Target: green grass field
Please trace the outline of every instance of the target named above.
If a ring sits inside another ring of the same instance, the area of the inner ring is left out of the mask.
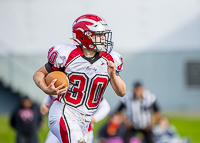
[[[189,137],[193,143],[200,143],[200,116],[192,117],[194,116],[185,116],[173,115],[169,115],[171,122],[177,129],[180,135],[183,136]],[[2,115],[0,117],[0,143],[14,143],[15,141],[15,131],[11,128],[9,124],[9,120],[8,116]],[[40,143],[44,143],[46,136],[49,130],[48,128],[47,121],[47,117],[44,117],[44,120],[42,125],[38,132]],[[95,123],[94,134],[96,135],[98,131],[98,130],[101,126],[106,120],[106,119],[102,121],[96,124]]]

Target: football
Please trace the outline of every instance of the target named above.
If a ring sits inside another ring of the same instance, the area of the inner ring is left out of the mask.
[[[63,84],[64,82],[65,84],[63,88],[68,87],[69,83],[69,82],[68,78],[64,72],[58,71],[52,71],[54,72],[50,72],[49,75],[48,73],[45,79],[46,80],[46,84],[49,85],[52,81],[53,79],[57,79],[57,80],[54,85],[56,86],[54,87],[57,87]]]

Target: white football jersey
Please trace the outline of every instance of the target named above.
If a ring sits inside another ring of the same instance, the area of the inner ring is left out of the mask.
[[[59,101],[80,112],[84,114],[92,115],[96,110],[98,108],[99,104],[103,97],[103,94],[109,82],[110,78],[107,71],[107,61],[111,61],[115,63],[117,68],[117,73],[121,71],[123,67],[123,60],[120,54],[113,51],[109,54],[97,53],[94,57],[90,58],[85,57],[83,53],[81,48],[74,45],[60,44],[49,49],[48,55],[48,62],[52,64],[52,70],[61,70],[65,72],[68,77],[69,81],[69,85],[67,93],[59,96]]]

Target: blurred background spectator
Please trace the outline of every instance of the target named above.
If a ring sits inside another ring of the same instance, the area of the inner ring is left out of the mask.
[[[153,131],[155,143],[189,143],[189,140],[185,138],[186,139],[181,139],[181,138],[176,129],[175,126],[172,125],[169,120],[168,117],[164,116],[162,116],[159,120],[158,124],[153,127]]]
[[[125,117],[124,116],[121,112],[117,112],[113,114],[112,114],[109,119],[107,123],[102,126],[99,132],[98,139],[100,143],[123,143],[123,138],[125,135],[126,131],[126,127],[124,121]]]
[[[141,82],[135,82],[131,93],[127,93],[122,99],[121,101],[122,101],[118,109],[118,111],[122,111],[122,109],[126,108],[126,111],[127,117],[129,120],[128,129],[126,132],[124,139],[125,143],[129,143],[130,139],[136,135],[136,133],[141,132],[143,133],[145,143],[153,143],[153,140],[152,127],[157,121],[160,117],[161,115],[160,108],[159,108],[157,103],[156,96],[143,88],[143,86]]]
[[[32,102],[28,96],[23,96],[21,99],[20,105],[17,106],[19,107],[16,107],[11,115],[11,117],[10,121],[11,125],[16,131],[17,135],[16,139],[16,143],[38,143],[37,132],[37,131],[40,126],[42,119],[38,106]]]

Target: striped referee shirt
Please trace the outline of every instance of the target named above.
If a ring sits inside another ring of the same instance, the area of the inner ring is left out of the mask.
[[[121,100],[121,104],[118,110],[119,111],[123,109],[124,107],[126,108],[126,112],[127,116],[128,117],[131,122],[132,120],[133,125],[135,129],[143,129],[151,122],[151,118],[154,111],[155,112],[159,111],[158,105],[156,103],[156,96],[148,91],[149,90],[145,90],[144,92],[143,90],[143,98],[141,99],[136,99],[132,93],[127,93]]]

